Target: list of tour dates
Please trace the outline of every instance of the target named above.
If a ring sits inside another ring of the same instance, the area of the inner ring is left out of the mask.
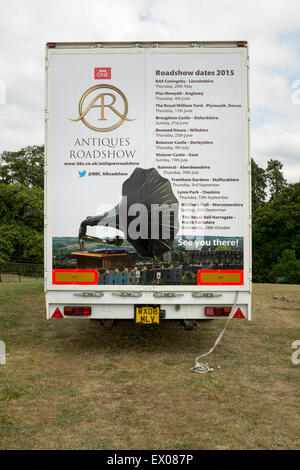
[[[180,202],[181,214],[181,230],[185,233],[195,233],[204,232],[208,235],[223,232],[230,234],[240,219],[242,212],[242,197],[238,197],[242,186],[242,173],[229,170],[228,176],[218,172],[217,159],[221,156],[214,149],[219,135],[217,123],[224,125],[239,118],[241,109],[241,103],[217,102],[214,93],[215,82],[225,76],[229,80],[234,79],[234,70],[226,71],[219,77],[214,74],[193,75],[191,79],[187,74],[177,74],[180,78],[162,71],[156,70],[154,74],[155,150],[155,165],[158,171],[171,182],[173,190]],[[226,92],[222,95],[219,91],[216,95],[226,96]]]

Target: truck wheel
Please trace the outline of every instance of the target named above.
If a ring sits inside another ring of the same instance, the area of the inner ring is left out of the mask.
[[[104,330],[112,330],[114,322],[112,319],[104,319],[103,322],[103,326]]]
[[[196,324],[195,320],[184,320],[184,326],[185,330],[193,330],[195,325],[196,325]]]

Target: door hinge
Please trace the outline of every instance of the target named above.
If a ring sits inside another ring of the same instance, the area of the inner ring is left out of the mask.
[[[141,297],[143,293],[139,292],[129,291],[131,292],[113,292],[112,295],[126,297]]]
[[[194,297],[203,297],[207,298],[216,297],[222,296],[223,294],[208,292],[193,292],[192,295]]]
[[[76,296],[87,297],[100,297],[104,296],[104,293],[102,292],[76,292],[72,295]]]
[[[156,292],[152,295],[155,297],[174,297],[181,296],[185,295],[183,293],[171,292]]]

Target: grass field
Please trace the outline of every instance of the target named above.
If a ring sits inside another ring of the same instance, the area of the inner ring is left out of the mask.
[[[39,280],[41,279],[40,274],[38,278],[26,276],[15,274],[0,273],[0,283],[14,282],[32,282],[35,280]],[[0,285],[1,287],[1,283]]]
[[[193,374],[190,370],[198,353],[205,352],[211,347],[223,325],[223,320],[200,323],[194,331],[185,331],[178,323],[166,322],[155,328],[141,328],[129,323],[119,323],[113,331],[104,331],[97,322],[82,320],[44,320],[44,299],[41,281],[0,283],[0,339],[7,343],[7,365],[0,365],[0,449],[229,449],[295,449],[300,447],[300,367],[291,362],[292,342],[300,339],[300,286],[284,285],[254,285],[253,302],[253,321],[232,320],[221,343],[207,360],[213,365],[221,365],[217,371],[206,375]]]

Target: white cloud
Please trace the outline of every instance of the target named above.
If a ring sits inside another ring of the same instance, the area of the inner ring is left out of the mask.
[[[256,129],[253,132],[256,142],[255,144],[257,152],[262,155],[265,154],[269,157],[276,153],[279,155],[285,155],[295,161],[299,160],[300,138],[300,133],[296,131],[299,129],[299,123],[295,121],[279,121],[275,123],[266,123],[260,126]]]
[[[272,158],[281,161],[284,165],[284,173],[286,178],[291,182],[298,182],[300,179],[300,142],[299,121],[295,120],[278,120],[275,122],[268,122],[264,123],[253,130],[252,139],[252,154],[257,162],[261,166],[265,166],[266,161]]]
[[[292,104],[291,80],[300,79],[300,62],[296,31],[300,30],[300,5],[298,0],[254,0],[250,2],[242,2],[235,0],[216,0],[209,2],[201,0],[113,0],[109,2],[102,0],[52,0],[47,2],[43,0],[10,0],[10,2],[2,2],[0,22],[0,80],[4,80],[6,85],[6,105],[0,105],[0,127],[1,133],[0,150],[14,150],[28,144],[40,144],[43,140],[44,74],[44,46],[47,41],[63,41],[182,40],[216,40],[247,39],[250,45],[250,99],[254,126],[252,138],[252,155],[262,166],[270,157],[284,160],[286,175],[293,180],[297,179],[298,164],[300,152],[299,127],[299,106]]]

